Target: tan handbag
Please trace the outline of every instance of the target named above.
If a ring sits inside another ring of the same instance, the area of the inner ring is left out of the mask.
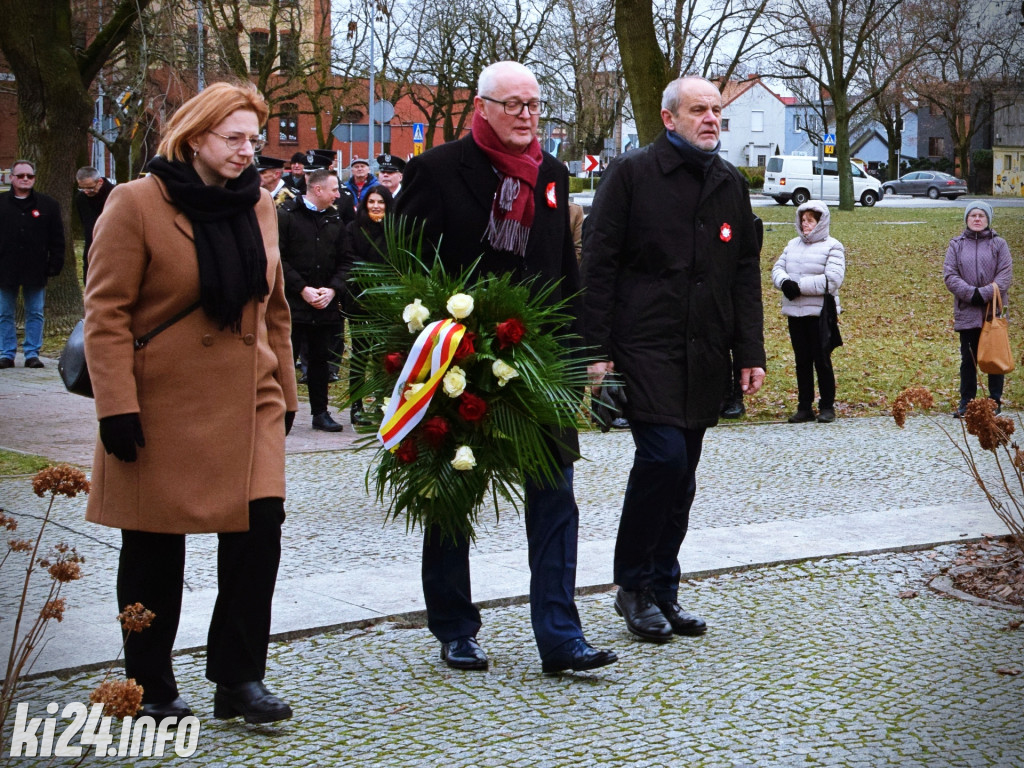
[[[993,297],[987,306],[978,346],[977,363],[979,369],[985,374],[1007,374],[1014,370],[1015,364],[1009,341],[1007,317],[1003,317],[1003,303],[998,285],[993,283]]]

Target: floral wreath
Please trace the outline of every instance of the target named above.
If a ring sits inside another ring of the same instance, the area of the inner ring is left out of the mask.
[[[360,309],[350,328],[354,339],[361,339],[366,353],[352,357],[353,370],[362,382],[349,393],[348,404],[361,400],[376,426],[360,428],[369,435],[356,446],[379,450],[367,474],[367,489],[373,483],[378,501],[389,504],[388,518],[405,517],[407,528],[437,526],[443,536],[473,538],[474,526],[489,494],[497,517],[500,498],[519,508],[523,478],[553,481],[556,464],[553,453],[560,433],[576,428],[586,382],[586,360],[579,353],[579,338],[569,330],[573,320],[568,299],[554,299],[556,284],[514,283],[510,274],[475,276],[479,260],[457,276],[447,273],[435,251],[429,267],[421,257],[423,243],[405,218],[385,218],[384,263],[357,263],[348,276]]]

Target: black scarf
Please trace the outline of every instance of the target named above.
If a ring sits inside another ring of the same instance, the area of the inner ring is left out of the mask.
[[[720,141],[712,150],[706,151],[695,146],[675,132],[665,129],[669,141],[680,153],[686,165],[697,171],[704,177],[719,153],[721,146]]]
[[[270,291],[266,278],[267,259],[255,209],[260,197],[260,177],[254,166],[250,166],[236,179],[229,180],[224,187],[204,183],[191,164],[157,156],[146,166],[148,170],[163,181],[174,205],[186,215],[193,227],[200,279],[200,298],[204,312],[222,328],[229,327],[236,332],[240,331],[243,308],[253,299],[263,300]]]

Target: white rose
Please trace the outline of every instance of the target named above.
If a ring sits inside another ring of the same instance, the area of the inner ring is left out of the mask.
[[[458,366],[452,366],[445,375],[442,382],[446,395],[452,398],[457,398],[464,392],[466,385],[466,379],[465,372]]]
[[[423,383],[408,383],[406,388],[405,395],[406,399],[409,399],[426,385]]]
[[[452,465],[456,470],[465,471],[473,469],[476,465],[476,461],[473,452],[469,446],[460,446],[457,450],[454,457],[451,462]]]
[[[510,380],[519,376],[518,371],[499,358],[492,365],[492,372],[497,379],[500,387],[504,387]]]
[[[403,311],[402,316],[403,321],[406,322],[410,332],[414,332],[421,331],[424,327],[424,322],[430,317],[430,310],[422,304],[421,300],[418,297],[413,303],[406,306]]]
[[[470,315],[474,308],[474,300],[469,294],[458,293],[451,296],[446,304],[446,308],[450,315],[455,319],[462,319]]]

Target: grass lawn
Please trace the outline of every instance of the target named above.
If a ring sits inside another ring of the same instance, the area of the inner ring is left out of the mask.
[[[34,474],[53,463],[45,457],[0,449],[0,476]]]
[[[843,345],[832,354],[837,382],[837,410],[840,415],[882,414],[902,388],[913,385],[928,386],[935,396],[937,408],[953,407],[958,398],[959,340],[953,329],[953,300],[942,281],[942,265],[949,240],[963,231],[963,209],[892,209],[859,207],[850,213],[831,208],[831,231],[846,247],[846,277],[840,292]],[[754,210],[765,222],[765,239],[762,257],[768,375],[763,392],[746,399],[748,419],[779,419],[796,409],[795,367],[785,319],[779,310],[781,293],[770,284],[771,267],[794,234],[795,208],[781,206]],[[1017,356],[1024,352],[1024,328],[1013,306],[1021,290],[1024,231],[1024,208],[996,208],[993,229],[1006,239],[1017,264],[1016,281],[1010,292],[1011,343]],[[1024,407],[1024,385],[1017,371],[1007,376],[1003,403],[1014,408]]]
[[[832,354],[838,388],[836,408],[840,416],[885,414],[891,402],[903,388],[913,385],[927,385],[935,395],[937,407],[951,410],[958,398],[959,341],[952,328],[953,302],[941,279],[942,265],[948,241],[964,229],[961,208],[919,208],[897,209],[859,207],[850,213],[831,208],[831,231],[846,247],[847,262],[846,279],[839,293],[843,311],[840,319],[844,345]],[[797,398],[794,363],[786,322],[779,309],[781,293],[770,284],[770,270],[787,242],[794,236],[795,207],[789,205],[754,209],[766,223],[762,262],[768,378],[760,394],[746,398],[747,420],[779,420],[795,411]],[[1024,208],[995,208],[995,230],[1008,241],[1012,256],[1018,260],[1017,281],[1010,291],[1011,343],[1017,355],[1024,353],[1024,323],[1018,318],[1015,303],[1024,290]],[[1007,376],[1003,402],[1010,408],[1024,408],[1024,367]],[[330,386],[332,408],[345,396],[347,376],[347,359],[341,368],[341,381]],[[64,338],[47,337],[43,353],[56,356],[63,347]],[[300,396],[306,396],[306,387],[300,386]]]

